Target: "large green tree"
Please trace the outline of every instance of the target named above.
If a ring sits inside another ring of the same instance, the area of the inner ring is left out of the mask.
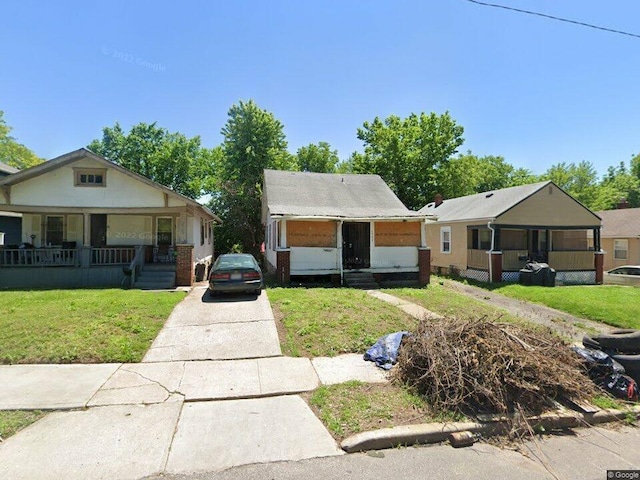
[[[576,164],[563,162],[553,165],[544,173],[540,177],[541,180],[551,180],[568,193],[584,205],[590,208],[594,205],[598,192],[598,175],[592,163],[587,161],[583,161]]]
[[[301,171],[324,173],[332,173],[336,172],[337,165],[339,161],[337,150],[332,150],[329,143],[322,141],[316,144],[311,144],[299,148],[296,155],[298,166]]]
[[[446,198],[453,198],[483,192],[536,182],[537,177],[527,170],[522,168],[517,168],[506,162],[504,158],[499,156],[489,156],[479,157],[468,152],[451,159],[439,168],[437,172],[437,179],[438,191]]]
[[[167,129],[159,127],[155,122],[150,124],[142,122],[134,125],[127,134],[116,121],[114,127],[104,127],[102,138],[92,141],[87,148],[120,165],[172,189],[177,192],[196,200],[205,192],[211,189],[212,178],[215,171],[215,164],[222,154],[219,149],[210,150],[202,147],[199,136],[188,138],[180,132],[171,133]]]
[[[365,122],[356,135],[364,144],[364,153],[352,156],[354,173],[374,173],[381,176],[406,206],[411,209],[419,209],[429,202],[437,192],[438,186],[437,171],[444,166],[463,143],[463,129],[447,112],[441,115],[433,113],[412,114],[405,118],[392,115],[383,120],[376,118],[371,122]]]
[[[230,108],[227,122],[221,131],[224,138],[222,146],[223,157],[217,172],[217,187],[211,202],[211,207],[223,219],[223,225],[216,229],[216,241],[218,252],[240,250],[257,254],[264,239],[264,233],[261,222],[261,201],[264,169],[297,170],[296,158],[288,153],[286,140],[282,123],[271,113],[259,107],[254,100],[245,102],[241,101]]]
[[[27,147],[17,141],[14,137],[10,135],[12,128],[8,125],[4,119],[4,112],[0,110],[0,161],[6,164],[19,169],[25,169],[43,162],[44,160],[39,157]]]

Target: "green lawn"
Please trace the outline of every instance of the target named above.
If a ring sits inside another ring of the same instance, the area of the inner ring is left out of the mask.
[[[440,284],[436,276],[427,288],[404,288],[384,289],[384,292],[404,299],[420,305],[429,310],[444,316],[451,316],[461,318],[479,318],[485,316],[492,319],[500,318],[504,321],[523,321],[503,310],[490,306],[461,293],[452,290]]]
[[[185,294],[181,292],[144,292],[137,290],[103,289],[81,289],[75,290],[23,291],[0,291],[0,364],[34,363],[79,363],[134,362],[140,361],[176,304],[184,298]]]
[[[616,327],[640,329],[640,288],[621,286],[604,285],[596,286],[567,286],[551,288],[545,287],[524,286],[516,284],[510,284],[491,288],[492,291],[511,297],[541,304],[569,313],[575,316],[605,323]]]
[[[414,329],[418,322],[394,306],[372,297],[364,291],[344,288],[273,288],[268,290],[268,295],[277,317],[282,350],[284,355],[313,357],[320,356],[333,356],[343,353],[363,353],[381,336],[397,331]]]
[[[0,439],[6,439],[20,430],[33,423],[45,415],[45,412],[34,410],[36,411],[0,411]]]

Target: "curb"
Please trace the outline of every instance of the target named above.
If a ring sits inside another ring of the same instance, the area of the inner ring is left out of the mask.
[[[451,434],[463,432],[469,432],[487,437],[509,432],[509,420],[500,420],[486,423],[472,422],[434,423],[402,426],[358,433],[341,441],[341,448],[349,453],[390,448],[407,445],[440,443],[448,439]],[[612,410],[602,410],[595,413],[583,414],[577,412],[571,413],[551,413],[529,418],[529,422],[533,430],[543,429],[548,430],[567,428],[573,428],[586,425],[593,425],[624,420],[631,412],[638,420],[640,416],[640,405],[632,407],[630,411]]]

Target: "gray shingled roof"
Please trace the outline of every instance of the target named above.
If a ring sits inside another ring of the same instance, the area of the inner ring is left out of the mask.
[[[9,174],[17,173],[20,170],[16,168],[8,165],[2,162],[0,162],[0,172],[1,172],[8,175]]]
[[[640,208],[628,208],[615,210],[601,211],[595,213],[602,218],[602,225],[601,236],[606,237],[627,238],[640,236]]]
[[[308,217],[368,218],[426,217],[424,215],[407,209],[386,184],[379,175],[349,174],[334,174],[264,170],[264,192],[267,207],[271,215],[284,215]]]
[[[437,208],[434,202],[428,204],[418,211],[419,213],[436,215],[439,221],[458,221],[480,219],[491,219],[496,218],[550,183],[550,181],[546,181],[532,184],[507,188],[451,199],[446,199]]]

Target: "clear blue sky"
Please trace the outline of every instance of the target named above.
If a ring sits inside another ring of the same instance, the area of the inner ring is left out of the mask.
[[[470,150],[479,155],[502,155],[512,164],[540,173],[554,163],[591,161],[600,172],[640,151],[640,39],[473,4],[465,0],[319,1],[60,1],[5,0],[0,7],[0,107],[16,138],[46,159],[86,145],[101,134],[101,129],[118,121],[127,129],[136,123],[157,121],[160,126],[192,136],[201,135],[204,146],[218,145],[229,107],[240,100],[253,99],[283,122],[291,152],[311,142],[328,141],[343,159],[363,147],[356,137],[357,128],[374,117],[446,110],[465,128],[463,151]],[[640,3],[636,0],[492,0],[499,3],[640,34]]]

